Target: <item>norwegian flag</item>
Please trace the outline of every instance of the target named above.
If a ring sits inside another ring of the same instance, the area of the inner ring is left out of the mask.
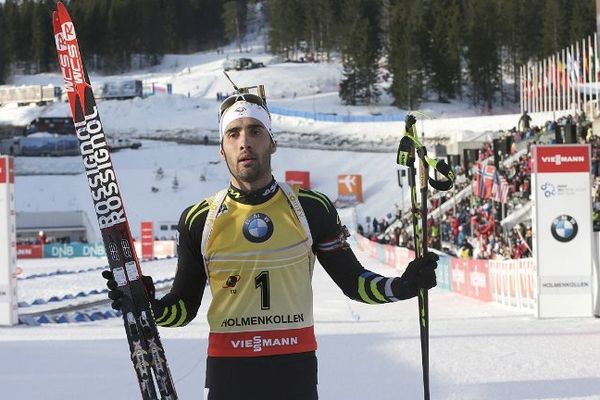
[[[494,165],[488,165],[478,164],[478,171],[475,176],[474,183],[474,194],[479,197],[485,199],[493,198],[492,197],[493,182],[496,173],[497,175],[496,169]]]
[[[492,187],[492,194],[493,200],[499,202],[503,203],[507,203],[508,201],[509,186],[508,182],[505,177],[501,176],[496,170]]]

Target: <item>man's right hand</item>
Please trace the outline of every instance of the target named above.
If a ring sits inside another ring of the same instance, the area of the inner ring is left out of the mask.
[[[122,298],[123,294],[114,278],[113,272],[109,270],[104,270],[106,271],[102,271],[102,277],[107,280],[106,284],[109,290],[108,297],[112,300],[111,307],[116,310],[120,310],[122,306]],[[151,276],[142,276],[142,281],[146,289],[150,301],[152,304],[155,300],[155,287]]]

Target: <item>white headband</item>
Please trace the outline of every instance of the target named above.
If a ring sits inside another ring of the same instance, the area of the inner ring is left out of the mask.
[[[254,118],[260,122],[267,130],[273,141],[275,141],[273,135],[271,127],[271,119],[269,113],[262,107],[254,103],[252,103],[242,100],[240,100],[231,105],[221,116],[219,129],[220,139],[222,142],[226,127],[234,120],[246,117]]]

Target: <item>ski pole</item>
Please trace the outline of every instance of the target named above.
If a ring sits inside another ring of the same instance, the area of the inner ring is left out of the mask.
[[[413,238],[416,258],[422,258],[428,253],[427,238],[427,218],[428,210],[427,205],[428,183],[438,190],[448,190],[452,187],[454,180],[454,174],[445,162],[431,159],[427,155],[426,147],[420,143],[417,136],[415,127],[416,119],[413,115],[407,114],[405,121],[405,134],[400,141],[396,163],[409,168],[408,180],[411,191],[411,213],[413,229]],[[429,319],[428,290],[420,288],[418,294],[419,319],[423,380],[424,400],[430,400],[429,368]],[[414,164],[418,156],[420,166],[419,171],[419,187],[421,200],[420,207],[417,201],[416,165]],[[447,180],[439,181],[429,177],[429,169],[430,165]],[[421,225],[419,228],[419,219],[421,217]]]

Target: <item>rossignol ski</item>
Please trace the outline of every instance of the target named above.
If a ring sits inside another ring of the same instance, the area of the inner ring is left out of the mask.
[[[409,114],[405,121],[405,133],[400,142],[397,157],[397,163],[409,169],[408,178],[411,194],[411,213],[413,229],[413,236],[416,258],[423,258],[428,252],[427,237],[427,216],[428,212],[427,205],[428,183],[435,189],[442,191],[450,190],[454,184],[455,175],[444,161],[440,161],[427,157],[426,147],[419,142],[415,128],[416,118]],[[418,294],[419,319],[423,377],[424,399],[430,400],[429,369],[429,322],[428,289],[420,288]],[[417,200],[417,190],[415,158],[415,152],[420,162],[419,176],[420,206]],[[447,179],[439,181],[429,177],[429,166]],[[419,228],[419,217],[422,221]]]
[[[59,63],[63,76],[88,183],[101,232],[110,268],[119,287],[123,294],[122,309],[124,323],[132,359],[139,384],[143,400],[177,400],[177,395],[152,313],[146,289],[141,279],[141,268],[133,245],[133,241],[103,128],[98,112],[90,81],[83,63],[74,27],[70,16],[64,5],[59,1],[53,15],[53,27]]]

